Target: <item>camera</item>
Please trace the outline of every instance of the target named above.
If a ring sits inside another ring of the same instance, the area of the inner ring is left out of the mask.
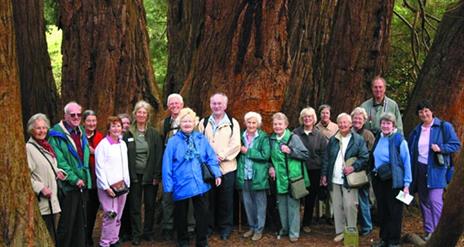
[[[110,219],[115,219],[117,215],[118,214],[114,211],[109,211],[106,213],[106,217],[108,217]]]

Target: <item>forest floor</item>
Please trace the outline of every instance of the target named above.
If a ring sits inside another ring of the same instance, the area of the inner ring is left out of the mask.
[[[243,238],[242,235],[247,230],[247,226],[243,225],[240,232],[237,225],[230,237],[227,241],[221,241],[218,234],[213,234],[209,239],[209,246],[214,247],[226,247],[230,246],[234,247],[251,246],[271,246],[275,247],[284,246],[326,246],[330,247],[343,246],[343,241],[337,244],[332,240],[335,236],[333,224],[321,223],[311,226],[312,232],[308,234],[301,233],[298,243],[290,243],[287,237],[277,240],[275,232],[266,231],[261,240],[257,241]],[[423,235],[421,215],[417,207],[405,207],[403,217],[403,223],[402,236],[413,233],[421,236]],[[149,242],[143,241],[140,246],[158,246],[162,247],[175,246],[175,241],[163,241],[160,234],[159,226],[156,226],[157,234],[154,241]],[[373,231],[369,236],[359,236],[359,246],[370,246],[373,242],[378,240],[379,227],[375,226]],[[96,246],[100,235],[101,217],[102,213],[100,211],[94,231],[94,240]],[[464,237],[461,237],[457,246],[464,246]],[[121,245],[127,247],[132,246],[130,242],[126,242]],[[403,242],[402,247],[415,245]],[[194,240],[192,240],[189,246],[194,246]]]

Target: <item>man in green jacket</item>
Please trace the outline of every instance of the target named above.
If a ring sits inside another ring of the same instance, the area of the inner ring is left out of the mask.
[[[55,152],[58,163],[58,167],[66,172],[67,176],[63,188],[66,193],[65,197],[60,199],[62,211],[57,231],[57,246],[86,246],[86,217],[85,213],[86,205],[87,189],[91,189],[91,179],[89,169],[89,147],[83,127],[80,126],[81,118],[81,106],[75,102],[69,102],[64,108],[64,119],[58,123],[50,130],[49,137],[49,142]]]

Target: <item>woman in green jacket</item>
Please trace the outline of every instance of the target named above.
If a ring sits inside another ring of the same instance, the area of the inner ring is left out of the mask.
[[[236,178],[237,182],[236,184],[237,188],[242,190],[242,195],[248,222],[250,229],[242,236],[246,238],[252,237],[253,241],[261,240],[266,218],[267,196],[266,191],[269,187],[268,175],[270,151],[269,140],[268,135],[260,129],[262,123],[262,119],[261,115],[255,112],[247,112],[244,117],[244,121],[247,129],[241,134],[241,141],[242,145],[238,161],[237,175]]]
[[[282,236],[288,235],[291,242],[298,241],[300,229],[300,200],[292,198],[289,189],[289,180],[303,176],[306,187],[310,185],[306,167],[301,163],[307,159],[309,155],[308,151],[298,136],[293,134],[287,129],[288,125],[288,120],[284,113],[279,112],[274,114],[272,118],[273,122],[273,128],[274,132],[270,138],[272,168],[269,173],[276,180],[277,188],[277,203],[282,226],[278,236],[278,240]]]

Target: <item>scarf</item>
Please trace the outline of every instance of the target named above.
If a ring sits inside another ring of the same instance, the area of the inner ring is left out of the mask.
[[[199,153],[196,149],[194,142],[194,139],[192,134],[189,134],[183,133],[186,139],[187,147],[187,149],[185,155],[185,159],[187,160],[191,160],[195,158],[199,157]]]
[[[50,153],[53,158],[57,157],[56,156],[56,155],[53,149],[46,139],[40,140],[38,140],[34,138],[35,141],[43,148],[48,152]]]

